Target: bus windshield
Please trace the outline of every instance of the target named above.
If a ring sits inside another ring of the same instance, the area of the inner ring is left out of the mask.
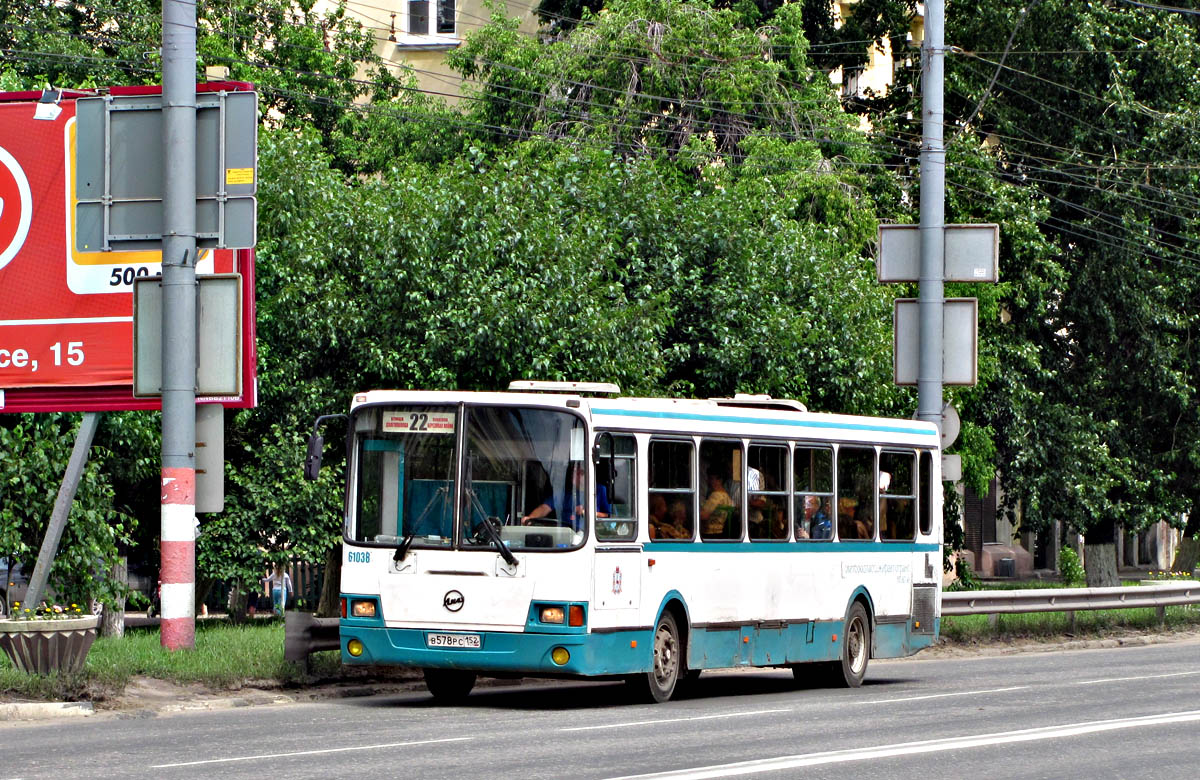
[[[349,536],[355,541],[400,546],[407,538],[413,547],[485,549],[495,546],[497,536],[508,548],[539,550],[577,547],[583,542],[587,527],[584,423],[573,414],[555,410],[512,407],[414,406],[360,409],[355,418],[356,469],[354,510]],[[460,438],[465,449],[460,459],[457,449]]]

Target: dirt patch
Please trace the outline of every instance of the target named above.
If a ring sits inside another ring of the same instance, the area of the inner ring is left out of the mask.
[[[1111,629],[1102,635],[1082,637],[1067,636],[1045,637],[1013,637],[1001,639],[961,642],[940,637],[937,644],[920,652],[916,658],[925,659],[944,657],[961,657],[1056,651],[1078,649],[1103,648],[1148,645],[1172,642],[1200,642],[1200,629],[1189,628],[1148,634],[1134,629]]]

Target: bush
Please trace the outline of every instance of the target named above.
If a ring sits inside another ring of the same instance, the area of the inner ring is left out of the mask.
[[[977,590],[982,589],[982,584],[973,571],[970,565],[964,557],[959,557],[955,562],[957,580],[947,589],[956,591],[965,590]]]
[[[1058,557],[1058,570],[1064,585],[1068,587],[1082,587],[1086,581],[1085,569],[1081,564],[1077,553],[1071,547],[1065,547],[1060,550]]]

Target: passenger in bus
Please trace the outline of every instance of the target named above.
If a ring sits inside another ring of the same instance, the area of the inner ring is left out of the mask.
[[[768,509],[768,500],[763,495],[753,495],[757,492],[764,490],[764,480],[762,472],[752,466],[747,468],[747,489],[749,494],[748,503],[748,520],[750,524],[752,537],[761,538],[768,536],[768,530],[764,522],[764,510]]]
[[[688,504],[684,500],[680,499],[672,503],[668,515],[668,521],[659,530],[662,538],[690,539],[692,535],[692,525],[690,520]]]
[[[832,528],[827,499],[809,495],[805,497],[805,519],[797,525],[797,538],[828,539],[832,537]]]
[[[650,495],[649,502],[649,534],[652,539],[657,538],[661,538],[664,534],[665,527],[669,524],[667,503],[664,496],[656,493]]]
[[[723,474],[718,469],[709,469],[708,474],[709,493],[700,509],[701,528],[705,535],[719,535],[724,533],[726,522],[732,514],[734,508],[733,501],[729,494],[725,491]]]

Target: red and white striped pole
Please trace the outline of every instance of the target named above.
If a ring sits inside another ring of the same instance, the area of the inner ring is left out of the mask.
[[[195,469],[163,467],[162,474],[160,602],[161,616],[160,642],[162,646],[170,650],[194,648],[195,636]]]

